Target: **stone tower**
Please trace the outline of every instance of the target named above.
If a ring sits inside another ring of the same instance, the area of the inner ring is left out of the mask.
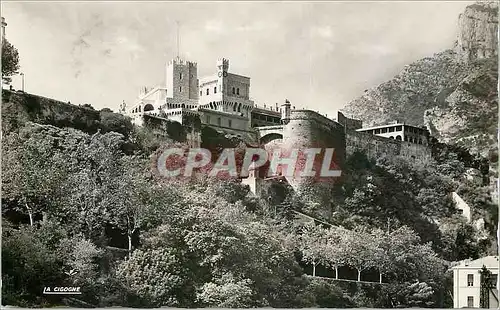
[[[166,77],[167,97],[181,99],[191,99],[198,100],[198,87],[197,64],[193,62],[185,61],[178,57],[170,61],[167,66],[166,73]]]
[[[227,87],[226,82],[228,74],[229,64],[229,60],[224,58],[222,58],[217,61],[218,79],[218,87],[222,92],[223,94],[227,94]]]
[[[288,124],[290,120],[291,110],[291,105],[289,101],[285,99],[285,103],[281,105],[281,119],[283,124]]]

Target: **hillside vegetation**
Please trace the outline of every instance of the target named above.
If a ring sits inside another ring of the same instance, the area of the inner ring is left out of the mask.
[[[81,305],[154,307],[165,306],[188,307],[373,307],[444,306],[449,305],[450,275],[446,271],[451,261],[478,257],[494,250],[488,241],[478,241],[476,229],[458,216],[450,200],[450,192],[470,161],[452,149],[442,148],[436,159],[423,166],[397,159],[381,159],[377,162],[370,161],[360,152],[348,159],[347,178],[341,193],[343,203],[332,202],[333,217],[328,228],[294,221],[292,210],[307,212],[308,202],[290,193],[283,198],[290,203],[253,197],[239,181],[214,179],[201,175],[182,181],[158,178],[151,170],[154,149],[171,144],[173,140],[148,128],[134,129],[125,135],[113,131],[89,133],[75,128],[61,128],[46,124],[26,122],[4,133],[3,154],[2,214],[4,227],[2,234],[3,304],[23,306]],[[40,295],[40,288],[49,283],[81,286],[83,294],[78,297],[80,303],[56,296]],[[319,272],[331,277],[335,269],[342,278],[378,282],[381,275],[384,285],[339,282],[307,276],[313,263]],[[486,200],[479,211],[489,212],[491,201]],[[473,185],[464,188],[479,200]],[[222,147],[225,140],[215,139],[214,146]],[[78,271],[74,276],[67,275],[68,270]]]

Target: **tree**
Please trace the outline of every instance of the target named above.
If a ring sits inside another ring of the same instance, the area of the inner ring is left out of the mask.
[[[138,158],[132,157],[123,157],[118,160],[118,164],[115,171],[109,174],[103,186],[107,190],[103,202],[110,211],[110,223],[116,227],[126,232],[128,243],[128,247],[129,255],[132,251],[132,238],[137,231],[145,225],[146,214],[153,208],[157,206],[153,203],[154,196],[151,190],[153,186],[147,180],[147,175],[145,169],[149,166]]]
[[[204,284],[197,295],[197,299],[205,305],[209,307],[236,308],[245,308],[255,306],[255,293],[252,287],[252,281],[248,279],[239,280],[235,280],[233,275],[229,273],[230,274],[225,274],[220,278],[215,279],[214,282],[206,283]]]
[[[189,272],[185,267],[185,260],[174,248],[159,248],[157,249],[138,250],[133,252],[131,257],[125,261],[118,267],[117,274],[118,278],[122,279],[124,287],[139,298],[141,307],[180,306],[186,305],[194,297],[187,294],[190,290],[185,288],[190,283]]]
[[[346,251],[345,245],[342,241],[342,236],[347,233],[345,229],[338,227],[331,227],[326,233],[326,245],[325,252],[326,260],[327,264],[333,267],[335,271],[335,278],[338,279],[338,268],[347,262]]]
[[[35,223],[35,216],[42,212],[46,214],[50,201],[54,202],[67,175],[66,164],[66,155],[57,149],[57,145],[61,144],[63,139],[54,132],[50,126],[46,127],[32,124],[22,128],[19,133],[13,132],[7,136],[2,146],[4,157],[2,164],[3,170],[3,178],[2,187],[4,196],[15,210],[20,211],[24,209],[29,218],[29,222],[32,227]]]
[[[64,283],[63,264],[58,253],[46,245],[36,229],[32,227],[21,226],[19,230],[11,227],[7,221],[3,221],[2,234],[2,305],[15,305],[23,307],[30,307],[42,304],[44,298],[40,296],[40,290],[46,285],[54,283]]]
[[[347,264],[355,268],[358,272],[358,281],[361,281],[361,273],[365,270],[376,266],[375,254],[377,250],[376,246],[377,246],[375,238],[367,232],[366,228],[360,227],[355,230],[347,230],[345,234],[342,237],[342,243],[345,248],[345,260]]]
[[[307,263],[312,264],[313,268],[313,276],[315,276],[316,266],[318,264],[323,264],[327,262],[326,256],[327,254],[327,239],[325,230],[318,225],[315,225],[314,223],[310,223],[305,226],[299,238],[300,242],[299,248],[302,254],[302,260]]]
[[[7,39],[3,39],[2,46],[2,60],[1,58],[2,64],[2,79],[4,83],[10,84],[12,80],[11,76],[17,74],[20,67],[19,64],[19,55],[17,50]]]

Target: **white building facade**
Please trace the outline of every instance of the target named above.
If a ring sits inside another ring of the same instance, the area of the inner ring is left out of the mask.
[[[489,303],[489,308],[498,308],[498,279],[499,261],[498,256],[488,256],[472,261],[466,261],[452,268],[453,272],[453,294],[454,308],[480,308],[481,296],[481,270],[484,266],[491,272],[497,287],[488,293]]]
[[[250,78],[229,72],[229,59],[218,59],[215,74],[198,79],[196,63],[191,62],[176,58],[168,63],[166,70],[166,85],[142,90],[136,102],[128,108],[124,103],[120,109],[123,114],[130,116],[135,124],[142,125],[143,115],[147,114],[176,121],[182,124],[185,115],[196,115],[200,117],[201,123],[222,131],[241,136],[255,133],[251,128],[256,126],[251,119],[256,116],[256,120],[267,119],[269,124],[281,124],[280,111],[274,108],[262,109],[256,107],[254,101],[250,99]]]

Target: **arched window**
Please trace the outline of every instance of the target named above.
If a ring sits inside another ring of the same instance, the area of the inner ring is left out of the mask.
[[[153,105],[149,104],[146,104],[144,107],[144,112],[149,111],[155,110],[154,109]]]
[[[141,106],[138,107],[138,112],[141,112]]]
[[[235,103],[233,106],[233,111],[236,111],[237,107],[237,106]]]
[[[235,88],[233,86],[232,90],[232,94],[235,94]]]
[[[206,95],[209,95],[209,89],[207,87],[206,91]]]
[[[179,79],[182,80],[183,76],[181,71],[179,74]]]
[[[185,108],[185,104],[183,104],[182,103],[181,108]]]
[[[202,91],[200,89],[200,96],[202,96]]]
[[[217,92],[217,87],[214,87],[214,94],[218,93]]]
[[[237,88],[237,95],[241,94],[239,92],[239,88]]]
[[[396,135],[396,140],[397,140],[401,141],[402,139],[400,135],[398,135],[397,137]]]
[[[241,102],[238,106],[238,112],[241,112]]]

